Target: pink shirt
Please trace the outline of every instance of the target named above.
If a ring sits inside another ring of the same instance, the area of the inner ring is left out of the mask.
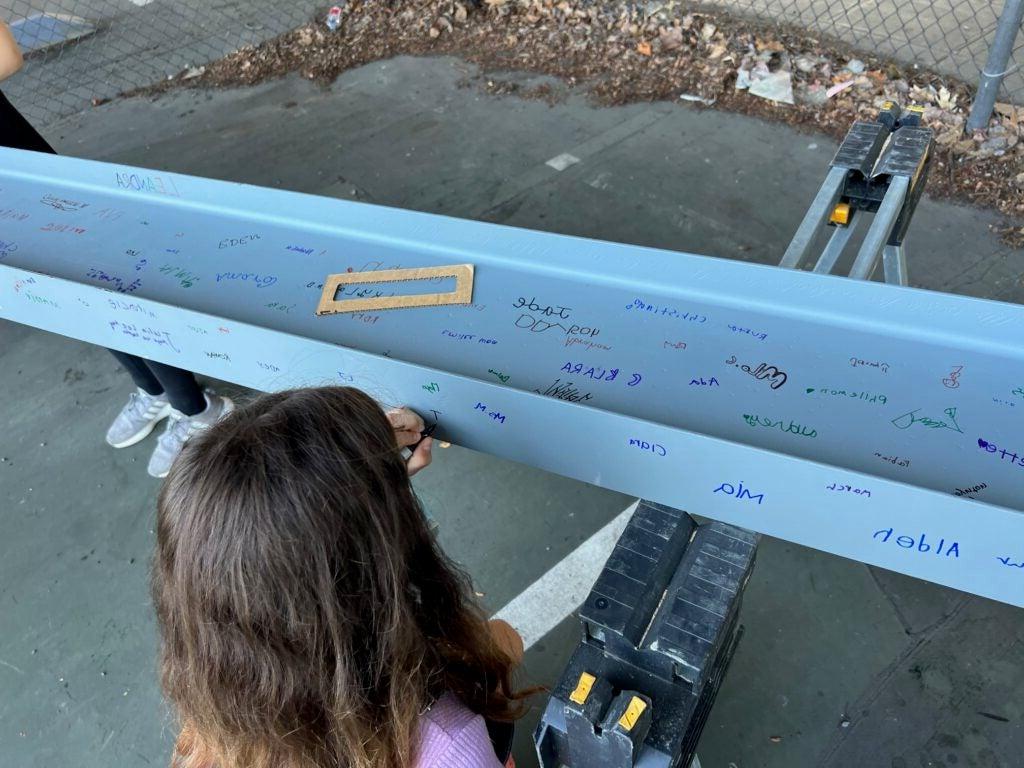
[[[466,708],[454,695],[445,694],[420,718],[418,754],[413,768],[504,768],[496,756],[490,740],[484,719]]]

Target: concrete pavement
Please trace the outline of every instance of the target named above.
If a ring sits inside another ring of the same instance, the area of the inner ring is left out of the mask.
[[[59,125],[47,135],[64,153],[529,227],[767,263],[776,263],[825,172],[834,147],[827,139],[737,116],[665,103],[597,110],[573,94],[560,104],[485,95],[477,86],[479,71],[453,59],[398,59],[348,73],[328,90],[292,78],[239,91],[185,92],[107,105]],[[0,552],[0,765],[19,768],[165,765],[173,733],[156,688],[154,627],[145,587],[156,484],[143,470],[154,438],[124,452],[106,449],[102,434],[128,392],[128,380],[105,351],[30,329],[0,323],[0,457]],[[914,768],[921,766],[1012,768],[1024,751],[1024,612],[775,540],[764,540],[741,617],[748,628],[702,740],[700,754],[706,768]],[[442,544],[472,573],[490,609],[505,604],[630,503],[626,497],[457,448],[442,452],[417,486],[441,525]],[[998,219],[981,211],[925,200],[917,213],[909,245],[912,285],[1021,302],[1024,256],[1001,246],[988,227]],[[569,616],[531,650],[525,664],[531,681],[553,682],[576,640],[576,622]],[[517,756],[522,766],[535,765],[528,746],[532,718],[520,729]],[[559,172],[545,162],[567,151],[581,161]]]

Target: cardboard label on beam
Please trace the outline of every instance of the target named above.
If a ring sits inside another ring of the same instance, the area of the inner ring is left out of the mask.
[[[475,269],[470,263],[448,266],[383,270],[366,272],[347,272],[327,276],[316,312],[317,316],[350,312],[363,312],[380,310],[460,304],[471,304]],[[450,292],[336,300],[337,290],[344,285],[424,280],[451,277],[456,279],[455,290]]]

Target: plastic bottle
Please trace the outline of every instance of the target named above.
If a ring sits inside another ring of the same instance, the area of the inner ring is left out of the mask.
[[[331,31],[335,31],[340,27],[342,8],[336,4],[330,10],[327,16],[326,23],[328,27]]]

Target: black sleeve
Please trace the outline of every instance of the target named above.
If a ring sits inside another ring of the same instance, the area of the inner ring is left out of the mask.
[[[0,92],[0,145],[18,149],[29,150],[56,154],[54,150],[46,141]]]

